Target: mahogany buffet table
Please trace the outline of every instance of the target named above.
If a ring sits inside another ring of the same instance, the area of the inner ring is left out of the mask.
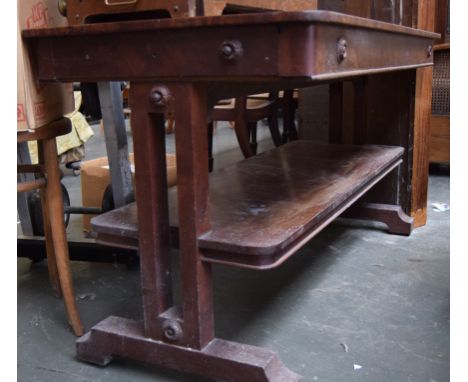
[[[299,381],[301,377],[283,366],[276,353],[265,349],[215,338],[212,287],[212,262],[257,269],[277,267],[346,209],[351,216],[384,221],[393,233],[410,234],[412,221],[397,205],[369,203],[348,209],[382,178],[388,190],[396,190],[408,184],[410,175],[398,165],[407,162],[412,140],[406,139],[403,147],[370,145],[358,137],[354,146],[317,144],[309,141],[295,141],[209,175],[207,153],[207,113],[218,100],[243,95],[311,86],[320,83],[356,78],[359,89],[365,88],[364,76],[376,73],[409,70],[432,64],[432,44],[437,34],[331,12],[313,11],[309,12],[277,12],[227,16],[121,22],[23,31],[39,81],[67,82],[131,81],[131,122],[134,142],[137,205],[113,211],[114,219],[95,222],[95,227],[101,227],[103,241],[121,240],[122,246],[139,246],[144,318],[142,322],[110,316],[77,341],[78,358],[99,365],[107,365],[116,355],[225,381]],[[166,177],[164,119],[169,116],[175,119],[178,178],[177,191],[167,192]],[[181,307],[174,306],[170,260],[170,243],[178,245],[180,252],[182,291]],[[359,120],[359,110],[365,110],[365,104],[357,96],[354,119]]]

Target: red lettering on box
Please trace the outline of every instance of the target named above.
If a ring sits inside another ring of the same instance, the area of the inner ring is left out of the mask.
[[[22,122],[26,120],[25,110],[24,109],[24,105],[22,104],[17,104],[17,122]]]
[[[26,25],[27,29],[34,28],[41,28],[49,26],[49,20],[48,9],[41,0],[31,7],[31,15],[28,16],[26,20]]]
[[[34,112],[36,122],[38,120],[44,119],[46,110],[45,102],[38,102],[34,104]]]

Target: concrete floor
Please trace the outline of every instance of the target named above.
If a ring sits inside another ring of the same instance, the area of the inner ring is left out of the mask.
[[[334,223],[303,247],[298,254],[277,270],[259,272],[218,266],[214,267],[216,335],[221,338],[268,348],[278,352],[286,366],[304,376],[304,381],[351,382],[444,382],[449,381],[449,212],[436,212],[428,208],[428,225],[415,231],[410,238],[389,235],[379,224],[341,222]],[[68,327],[62,302],[54,297],[49,286],[45,262],[31,266],[28,260],[18,259],[18,381],[61,382],[65,381],[134,382],[207,381],[205,379],[155,367],[122,360],[115,361],[105,368],[85,364],[75,358],[75,338]],[[139,269],[121,265],[74,262],[72,266],[79,309],[86,329],[110,315],[141,319]],[[215,152],[225,152],[216,156],[216,166],[222,166],[241,157],[232,131],[222,124],[215,135]],[[449,203],[449,175],[434,174],[430,176],[429,206],[436,202]],[[64,182],[71,196],[73,206],[81,203],[79,179],[67,173]],[[88,160],[104,154],[102,139],[95,125],[96,135],[86,146]],[[70,238],[82,237],[80,216],[74,216],[68,228]],[[261,127],[262,150],[270,145],[267,129]],[[168,149],[173,151],[173,137],[168,135]]]

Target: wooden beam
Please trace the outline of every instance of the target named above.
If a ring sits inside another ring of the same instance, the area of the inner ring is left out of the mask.
[[[411,214],[414,218],[414,226],[419,227],[425,225],[427,220],[428,175],[429,170],[429,147],[432,94],[433,68],[431,67],[417,69],[416,74],[416,97],[414,117],[414,138],[413,161],[413,176],[412,191]],[[418,12],[417,23],[416,27],[419,29],[434,31],[435,27],[436,0],[420,0],[417,2]]]

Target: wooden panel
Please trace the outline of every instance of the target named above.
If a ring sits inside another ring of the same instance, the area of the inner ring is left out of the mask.
[[[126,23],[100,24],[58,29],[30,30],[22,32],[26,38],[41,36],[33,50],[41,53],[34,56],[40,80],[78,81],[113,80],[203,78],[209,81],[217,77],[230,79],[234,77],[261,78],[276,76],[308,77],[313,80],[324,80],[417,67],[432,64],[432,57],[427,57],[427,49],[436,35],[379,22],[328,12],[315,11],[292,13],[268,13],[232,16],[197,18]],[[220,49],[223,45],[235,41],[235,58],[223,59]],[[337,56],[337,39],[344,39],[347,43],[347,57],[340,61]],[[204,41],[195,45],[193,41]]]
[[[371,0],[362,0],[358,1],[352,0],[346,0],[341,2],[345,3],[344,4],[344,8],[343,13],[366,18],[371,18]],[[380,19],[375,17],[374,17],[374,19]]]
[[[323,10],[336,11],[334,12],[346,13],[346,2],[342,0],[318,0],[318,4],[317,2],[318,9]]]
[[[399,145],[406,149],[403,159],[403,163],[400,167],[398,172],[394,172],[376,187],[367,197],[365,201],[376,203],[396,204],[401,205],[405,213],[409,214],[411,210],[412,192],[412,183],[414,179],[412,150],[414,139],[413,133],[416,71],[412,70],[389,74],[381,74],[368,77],[367,110],[367,123],[368,127],[366,143],[378,144]]]
[[[348,28],[341,26],[324,26],[317,24],[306,29],[302,26],[292,26],[282,31],[281,35],[279,52],[280,62],[279,71],[282,76],[303,75],[319,80],[339,78],[390,71],[400,67],[413,68],[423,63],[432,64],[432,57],[428,56],[427,51],[431,41],[400,34],[392,34],[376,31],[370,34],[368,29]],[[342,60],[337,59],[337,40],[346,40],[346,58]],[[303,53],[309,51],[308,55]]]
[[[438,0],[438,3],[435,9],[435,31],[441,34],[441,39],[437,42],[442,43],[450,43],[450,27],[449,22],[450,4],[450,0]]]
[[[210,179],[211,230],[199,237],[199,244],[205,261],[227,263],[234,265],[261,269],[279,265],[299,247],[322,229],[378,180],[398,164],[404,150],[398,147],[329,145],[306,141],[297,141],[248,159],[225,169],[213,172]],[[112,236],[127,236],[132,244],[139,235],[134,208],[130,206],[119,210],[115,210],[93,219],[93,228],[105,237],[107,244]],[[176,202],[171,203],[171,227],[178,227]],[[169,190],[170,198],[175,201],[177,190]]]
[[[257,260],[251,261],[270,264],[286,251],[305,234],[309,233],[342,206],[347,205],[350,199],[359,191],[397,162],[403,152],[402,148],[370,146],[365,147],[319,144],[308,141],[295,141],[278,149],[270,151],[217,172],[210,180],[210,198],[212,205],[212,230],[199,238],[200,245],[207,258],[214,259],[218,251],[254,256],[267,256],[266,260]],[[211,250],[210,255],[206,254],[206,250]]]
[[[113,21],[131,19],[154,18],[167,18],[192,17],[197,15],[214,16],[221,15],[227,6],[239,7],[241,9],[255,8],[269,10],[294,11],[312,10],[317,8],[317,0],[198,0],[140,0],[132,3],[119,1],[113,2],[118,4],[113,4],[110,0],[108,5],[104,0],[83,1],[81,0],[68,0],[67,5],[67,14],[69,25],[77,25],[85,23],[92,23],[106,21]]]
[[[277,31],[274,27],[264,26],[261,32],[256,28],[248,27],[241,29],[230,27],[215,31],[203,27],[193,31],[185,30],[171,31],[137,32],[133,33],[92,35],[57,38],[52,41],[52,53],[57,59],[53,63],[53,67],[49,68],[50,60],[39,61],[39,77],[54,71],[58,79],[66,81],[101,80],[132,80],[136,78],[176,78],[191,76],[208,77],[224,75],[228,77],[237,76],[249,71],[253,76],[268,76],[277,75]],[[232,40],[233,36],[242,42],[244,54],[234,63],[228,63],[220,58],[219,49],[224,40]],[[47,41],[40,41],[39,48],[43,52],[47,51]],[[205,42],[203,44],[193,44],[194,39]],[[141,41],[146,41],[144,49],[141,48]],[[115,59],[126,56],[125,60]],[[191,64],[187,66],[187,59]]]
[[[450,116],[434,116],[434,114],[431,118],[430,134],[431,132],[430,141],[430,163],[446,163],[450,162]]]
[[[195,0],[185,0],[176,2],[173,0],[141,0],[132,2],[130,1],[115,1],[95,0],[91,1],[73,0],[67,0],[67,17],[69,25],[78,25],[91,22],[114,21],[121,19],[132,19],[145,18],[184,17],[195,16],[196,12],[196,4]]]
[[[325,84],[308,88],[300,89],[299,93],[298,110],[298,128],[299,136],[301,139],[318,141],[326,143],[329,137],[329,85]]]
[[[261,8],[288,11],[294,11],[311,10],[317,8],[317,0],[227,0],[204,0],[204,15],[208,16],[215,15],[221,15],[226,5],[227,4],[231,4]]]

